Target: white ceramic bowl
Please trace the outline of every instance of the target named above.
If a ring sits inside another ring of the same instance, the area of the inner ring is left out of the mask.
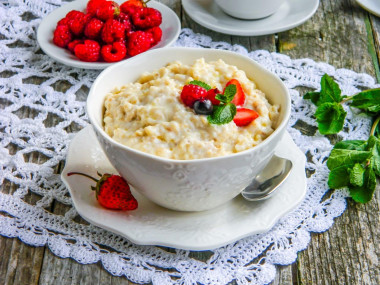
[[[100,144],[110,161],[120,174],[138,191],[152,201],[164,207],[176,210],[189,211],[199,211],[211,209],[224,203],[238,195],[263,168],[269,160],[285,132],[290,113],[291,100],[287,89],[279,78],[249,58],[234,52],[212,49],[178,48],[164,48],[150,51],[109,67],[100,74],[91,87],[87,101],[87,112]],[[158,69],[175,60],[180,60],[186,64],[191,64],[197,59],[202,57],[209,61],[221,59],[245,71],[249,78],[257,84],[258,88],[264,91],[270,103],[280,105],[280,115],[274,132],[258,146],[245,151],[227,156],[192,160],[173,160],[152,155],[130,148],[115,141],[103,130],[102,123],[104,107],[104,99],[107,93],[117,86],[136,81],[143,72],[151,72]]]

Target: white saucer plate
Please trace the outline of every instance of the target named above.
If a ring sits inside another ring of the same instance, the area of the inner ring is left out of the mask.
[[[85,11],[88,0],[78,0],[69,3],[55,10],[43,19],[38,28],[37,33],[37,40],[42,50],[48,55],[59,62],[74,67],[89,69],[104,69],[114,63],[100,62],[87,62],[81,61],[72,54],[66,49],[56,46],[53,42],[53,35],[57,22],[64,17],[69,11],[74,10]],[[162,15],[162,23],[160,27],[162,30],[162,38],[160,42],[151,49],[154,49],[169,46],[177,40],[181,29],[181,25],[178,16],[170,8],[165,5],[155,1],[150,1],[148,6],[156,9],[160,11]],[[123,0],[116,0],[116,2],[120,4],[124,2]]]
[[[138,201],[139,205],[137,210],[124,212],[109,210],[101,207],[96,200],[94,191],[89,188],[93,183],[90,179],[77,175],[67,176],[68,172],[79,171],[96,177],[96,172],[105,173],[117,173],[106,158],[97,140],[91,125],[77,133],[70,144],[65,167],[61,175],[63,181],[69,189],[75,208],[82,217],[91,223],[105,229],[125,237],[136,244],[145,245],[156,245],[188,250],[210,250],[226,245],[253,234],[262,233],[270,230],[279,219],[298,205],[303,199],[306,193],[305,156],[295,144],[287,132],[276,151],[277,155],[291,159],[294,167],[288,178],[280,187],[277,193],[270,199],[259,202],[249,202],[243,199],[240,195],[227,203],[214,209],[201,212],[180,212],[167,209],[153,203],[138,193],[132,188],[132,192]]]
[[[319,5],[319,0],[286,0],[284,4],[280,6],[276,12],[270,16],[262,19],[254,20],[243,20],[231,17],[224,13],[217,5],[214,0],[182,0],[183,7],[188,15],[197,23],[205,27],[218,32],[226,34],[242,36],[257,36],[277,33],[291,29],[303,23],[311,17],[316,11]]]
[[[380,17],[380,0],[356,0],[357,3],[363,8],[369,12],[379,17]]]

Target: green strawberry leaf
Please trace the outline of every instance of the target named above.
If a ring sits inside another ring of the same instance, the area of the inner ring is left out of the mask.
[[[380,88],[376,89],[373,89],[364,91],[359,93],[352,97],[352,101],[351,106],[361,109],[367,112],[369,112],[376,113],[380,111]]]
[[[214,108],[213,112],[211,115],[207,116],[207,119],[209,123],[219,125],[226,124],[232,121],[234,117],[236,114],[236,107],[233,103],[229,103],[227,104],[215,105]]]
[[[336,102],[334,103],[339,103],[342,101],[341,90],[339,86],[329,75],[326,74],[322,77],[321,82],[321,86],[320,97],[317,105],[320,105],[327,102],[331,103]]]
[[[192,81],[187,84],[191,84],[196,85],[202,87],[208,91],[211,89],[212,89],[212,87],[206,83],[201,81],[195,80]]]
[[[327,102],[329,103],[324,103],[319,106],[316,111],[315,114],[318,124],[318,128],[321,134],[335,134],[339,132],[339,131],[343,129],[344,122],[345,116],[346,118],[346,113],[340,103],[331,103]]]

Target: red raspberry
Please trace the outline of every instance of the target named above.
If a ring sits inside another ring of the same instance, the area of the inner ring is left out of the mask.
[[[120,8],[118,4],[116,2],[112,1],[105,1],[96,11],[96,17],[100,19],[100,20],[107,21],[108,19],[112,19],[120,14]]]
[[[132,1],[127,1],[120,5],[120,11],[124,13],[131,16],[132,15],[136,12],[140,11],[143,7],[144,6],[141,6],[129,3]]]
[[[59,21],[57,22],[57,26],[62,25],[68,25],[68,18],[64,17],[66,18],[63,18]]]
[[[104,23],[103,28],[101,33],[101,37],[104,42],[108,44],[111,44],[116,41],[120,41],[125,39],[125,28],[123,24],[114,19],[109,19]]]
[[[132,22],[131,24],[130,16],[129,15],[124,13],[120,13],[116,20],[123,24],[125,28],[125,31],[128,32],[132,30]]]
[[[73,38],[68,26],[66,25],[61,25],[57,26],[54,32],[53,40],[54,44],[60,47],[64,48],[72,41],[72,37]]]
[[[119,61],[125,58],[127,51],[125,44],[121,42],[115,42],[111,45],[104,45],[101,49],[101,54],[103,58],[106,62],[114,62]]]
[[[77,40],[74,40],[68,44],[67,48],[73,53],[74,53],[75,46],[79,44],[83,44],[84,42],[84,40],[79,39],[75,39]]]
[[[84,34],[87,38],[92,39],[100,39],[101,31],[104,24],[102,21],[96,18],[92,18],[87,24],[85,27],[84,32]]]
[[[132,16],[132,21],[135,26],[140,29],[148,29],[153,27],[158,26],[162,23],[162,18],[161,13],[157,10],[153,8],[152,8],[147,7],[143,8],[139,11],[135,12]]]
[[[155,27],[145,30],[145,32],[151,33],[153,37],[154,41],[152,45],[155,45],[156,44],[161,40],[162,36],[162,32],[161,28],[157,26],[158,27]]]
[[[96,14],[97,9],[101,7],[107,0],[90,0],[87,4],[86,8],[86,12],[91,15],[93,16],[97,15]]]
[[[68,19],[68,25],[70,29],[70,30],[73,34],[74,35],[78,37],[82,35],[86,24],[87,24],[91,17],[91,15],[82,13],[83,12],[78,12],[80,13],[76,13],[76,15]]]
[[[191,84],[189,84],[184,86],[182,90],[180,95],[181,99],[185,105],[191,108],[193,107],[195,101],[203,99],[205,99],[207,95],[207,90],[204,88],[197,85]]]
[[[216,88],[213,89],[210,89],[207,93],[207,99],[209,99],[213,105],[219,105],[220,103],[221,102],[214,97],[218,94],[221,94],[220,90]]]
[[[74,19],[78,16],[84,14],[83,12],[75,10],[74,10],[70,11],[70,12],[66,14],[65,18],[68,20]]]
[[[131,33],[128,38],[127,48],[129,56],[134,56],[143,52],[149,49],[154,41],[153,37],[151,33],[147,33],[143,31],[137,31],[132,33]]]
[[[85,40],[83,44],[77,44],[74,49],[74,53],[80,60],[89,62],[93,62],[98,60],[99,59],[100,51],[100,47],[99,43],[93,40]]]

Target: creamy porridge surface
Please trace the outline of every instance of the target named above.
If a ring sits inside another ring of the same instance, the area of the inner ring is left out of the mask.
[[[152,73],[145,73],[134,83],[129,83],[121,87],[116,88],[105,97],[104,129],[115,140],[127,146],[151,154],[172,159],[186,160],[222,156],[243,151],[253,147],[261,142],[273,132],[273,125],[277,120],[279,112],[279,106],[270,104],[265,97],[264,93],[256,88],[254,83],[248,79],[244,71],[238,70],[235,66],[227,64],[221,60],[206,63],[204,59],[199,59],[189,66],[177,61],[169,64]],[[200,80],[207,83],[214,88],[222,90],[227,82],[233,78],[238,79],[246,95],[245,108],[254,109],[260,116],[246,127],[237,127],[233,121],[224,125],[212,125],[207,120],[207,116],[195,114],[193,109],[186,106],[181,102],[180,95],[183,86],[192,80]]]

